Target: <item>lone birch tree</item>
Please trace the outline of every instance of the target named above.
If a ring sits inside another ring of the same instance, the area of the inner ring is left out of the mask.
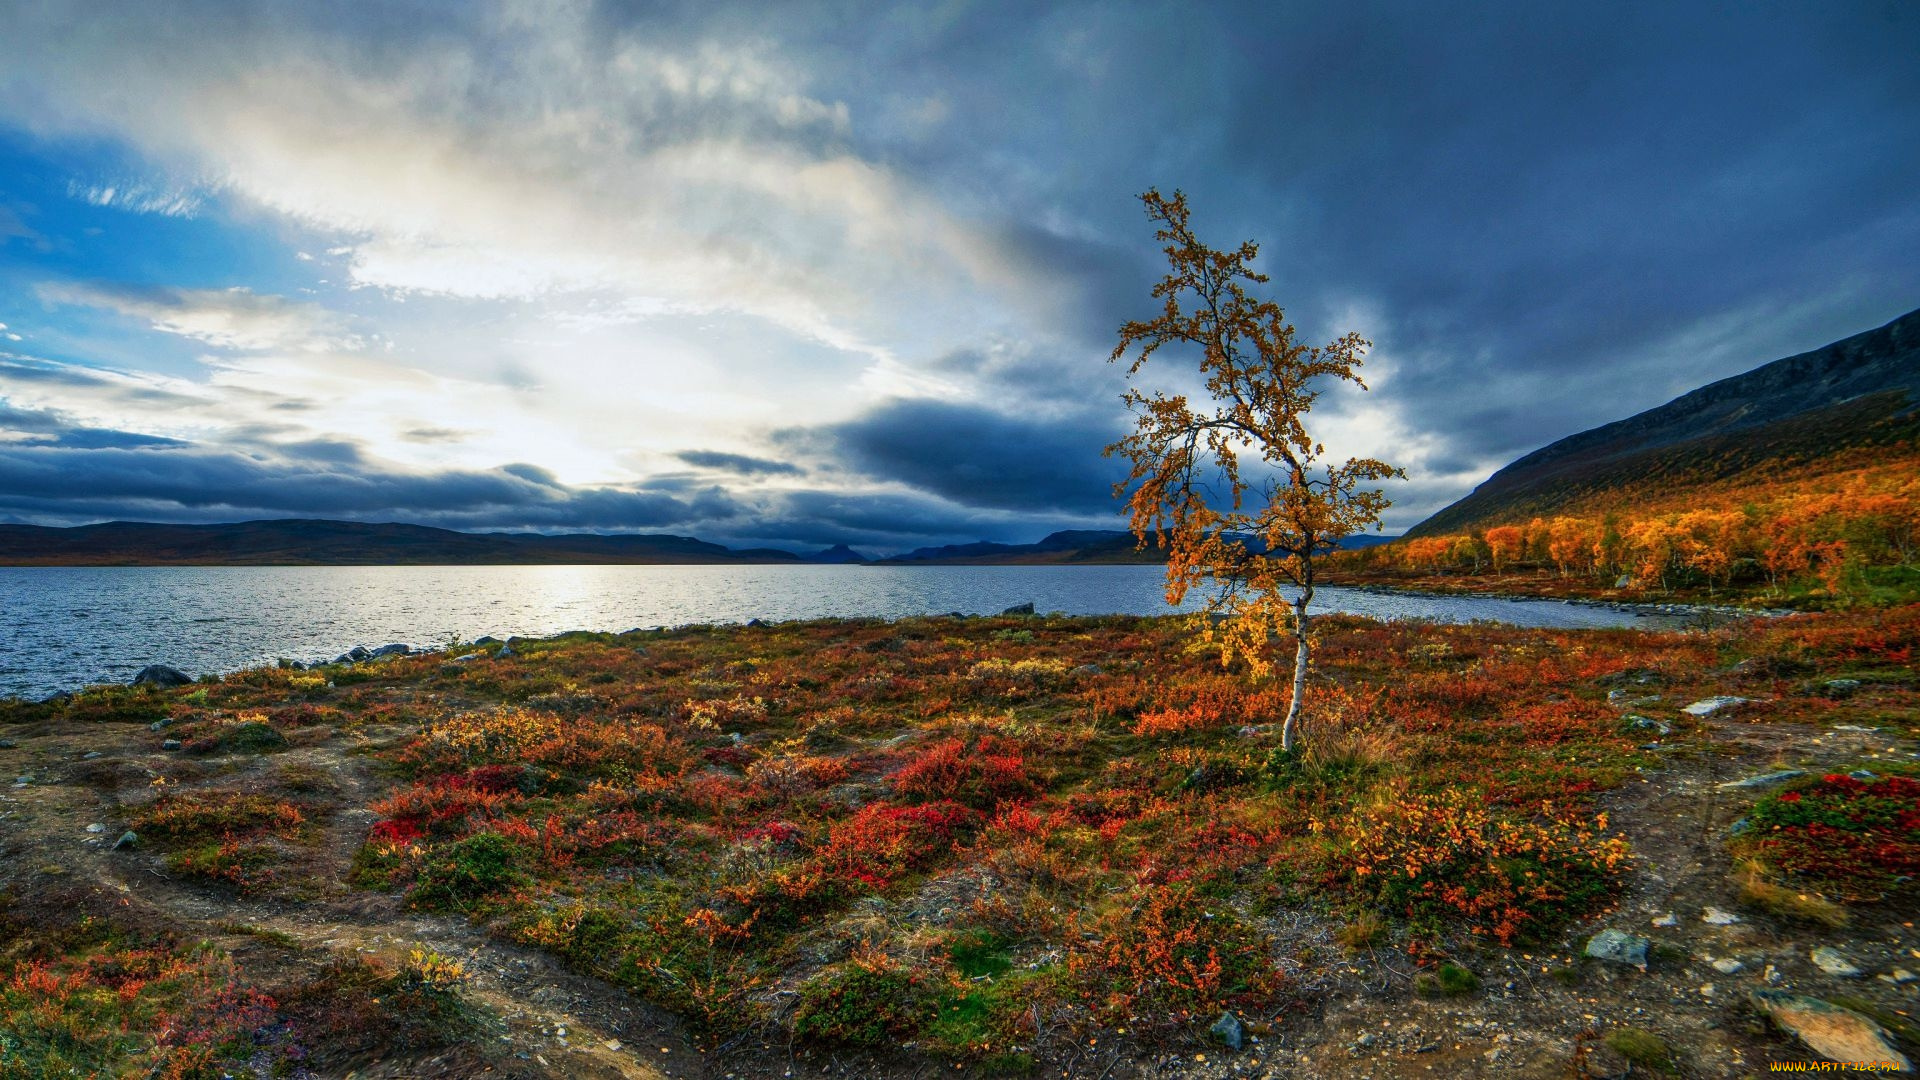
[[[1127,495],[1132,529],[1143,546],[1150,534],[1167,552],[1167,600],[1176,605],[1195,589],[1205,591],[1206,607],[1194,618],[1206,643],[1219,649],[1223,666],[1241,658],[1255,679],[1274,674],[1269,642],[1290,630],[1294,643],[1292,691],[1281,734],[1283,750],[1293,750],[1310,663],[1311,634],[1309,613],[1319,560],[1344,537],[1378,523],[1389,499],[1369,482],[1404,475],[1403,471],[1371,457],[1330,464],[1303,422],[1328,379],[1367,388],[1356,372],[1370,343],[1352,331],[1322,347],[1301,346],[1278,304],[1249,297],[1244,286],[1269,280],[1249,267],[1259,248],[1249,241],[1232,251],[1211,250],[1193,235],[1185,196],[1150,190],[1140,197],[1168,258],[1169,272],[1151,293],[1165,304],[1158,318],[1125,322],[1109,362],[1128,361],[1126,403],[1137,419],[1135,431],[1106,449],[1131,461],[1129,478],[1115,487],[1115,496]],[[1134,381],[1150,358],[1170,344],[1196,353],[1206,399],[1196,404],[1183,394],[1143,393]]]

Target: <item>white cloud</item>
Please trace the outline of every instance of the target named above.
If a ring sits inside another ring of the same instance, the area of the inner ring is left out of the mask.
[[[256,294],[244,288],[209,290],[166,288],[137,288],[96,283],[46,283],[37,290],[42,299],[54,303],[102,308],[147,321],[154,329],[229,349],[256,350],[282,349],[309,352],[358,347],[360,339],[347,332],[344,319],[319,305],[291,301],[279,296]]]
[[[158,188],[139,182],[88,185],[75,182],[68,185],[68,194],[96,206],[113,208],[129,212],[190,219],[199,212],[205,202],[201,195],[191,190]]]
[[[816,96],[807,75],[769,43],[663,42],[641,32],[610,29],[584,8],[498,3],[464,30],[415,40],[403,51],[350,43],[287,19],[242,22],[216,47],[198,39],[205,29],[158,9],[82,23],[62,48],[37,50],[21,80],[48,88],[59,111],[41,110],[29,122],[43,128],[104,129],[237,200],[269,208],[308,227],[339,236],[355,285],[491,300],[603,289],[698,310],[745,312],[816,340],[873,354],[929,351],[926,334],[975,327],[1002,305],[966,299],[980,291],[1030,293],[1038,283],[1006,264],[939,200],[851,147],[856,118],[845,102]],[[89,201],[157,213],[193,213],[200,203],[190,191],[115,183],[75,190]],[[934,306],[949,309],[940,325],[920,316]]]

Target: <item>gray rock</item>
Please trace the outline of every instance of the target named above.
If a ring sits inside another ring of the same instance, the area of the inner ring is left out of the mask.
[[[1710,905],[1704,908],[1701,918],[1702,922],[1712,925],[1719,926],[1731,925],[1740,923],[1744,920],[1738,915]]]
[[[1589,940],[1584,951],[1587,956],[1605,961],[1633,966],[1643,971],[1647,970],[1647,954],[1650,943],[1648,939],[1615,929],[1604,929]]]
[[[173,718],[169,717],[152,722],[149,726],[149,730],[153,732],[159,732],[172,725],[174,722]]]
[[[1622,717],[1622,725],[1629,730],[1651,731],[1662,736],[1670,734],[1672,730],[1672,725],[1665,721],[1637,714],[1629,714]]]
[[[138,835],[130,830],[122,833],[112,846],[112,850],[120,850],[134,847],[139,841]]]
[[[1762,990],[1753,992],[1751,1000],[1777,1027],[1796,1038],[1825,1060],[1836,1062],[1861,1062],[1872,1061],[1893,1063],[1898,1071],[1911,1071],[1912,1063],[1896,1049],[1884,1028],[1863,1015],[1819,999],[1787,992]]]
[[[1749,702],[1749,698],[1730,696],[1714,696],[1686,705],[1681,711],[1696,716],[1707,716],[1726,708]]]
[[[181,740],[175,739],[165,739],[162,744],[162,749],[166,751],[175,751],[181,749],[182,745]]]
[[[1224,1012],[1209,1030],[1211,1034],[1217,1037],[1230,1048],[1237,1051],[1244,1047],[1246,1031],[1243,1024],[1232,1012]]]
[[[12,749],[17,747],[17,742],[11,739],[0,739],[0,749]]]
[[[1855,770],[1847,774],[1852,779],[1864,782],[1873,781],[1878,779],[1877,774],[1865,769]]]
[[[82,760],[94,760],[104,756],[103,752],[97,751],[90,751],[82,755]]]
[[[1711,965],[1716,971],[1724,975],[1732,975],[1744,970],[1744,965],[1740,960],[1729,958],[1721,958],[1713,961]]]
[[[518,655],[516,651],[509,645],[503,644],[494,654],[494,658],[501,659],[513,657]]]
[[[1657,927],[1666,928],[1677,926],[1679,923],[1679,919],[1675,914],[1668,912],[1655,917],[1651,921],[1653,926]]]
[[[477,652],[466,654],[452,658],[452,662],[461,664],[470,663],[483,658],[485,654]]]
[[[1006,608],[1000,614],[1003,616],[1008,616],[1031,615],[1035,614],[1035,608],[1033,602],[1028,602],[1022,604]]]
[[[96,834],[105,833],[107,826],[101,823],[89,823],[84,830],[90,834]]]
[[[757,617],[750,620],[744,625],[749,628],[762,628],[770,625],[763,620]]]
[[[132,685],[147,685],[163,688],[169,688],[193,684],[193,678],[180,670],[163,664],[152,664],[141,669],[132,680]]]
[[[371,660],[389,656],[401,656],[408,655],[413,651],[409,645],[402,643],[391,643],[371,650],[368,655]]]
[[[1743,817],[1732,823],[1727,830],[1727,836],[1736,837],[1751,831],[1753,827],[1750,819]]]
[[[1823,684],[1823,688],[1841,695],[1846,695],[1856,690],[1862,685],[1860,680],[1849,678],[1839,678],[1828,680]]]
[[[1749,790],[1770,787],[1803,777],[1807,774],[1802,770],[1789,769],[1720,784],[1719,788],[1723,790]]]
[[[1858,978],[1864,973],[1847,956],[1831,946],[1822,946],[1811,950],[1810,957],[1812,963],[1824,973],[1830,976],[1842,978]]]
[[[1625,589],[1631,587],[1632,583],[1632,579],[1631,575],[1621,575],[1616,581],[1613,586],[1614,589]]]
[[[1103,673],[1103,669],[1098,664],[1092,663],[1086,663],[1078,666],[1072,669],[1072,673],[1077,676],[1088,677],[1097,676]]]

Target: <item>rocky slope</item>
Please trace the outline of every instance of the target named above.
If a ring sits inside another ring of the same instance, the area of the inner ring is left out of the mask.
[[[1697,389],[1657,408],[1559,440],[1504,467],[1467,496],[1407,531],[1410,537],[1441,535],[1614,503],[1630,503],[1650,492],[1664,495],[1765,467],[1806,468],[1844,450],[1912,441],[1920,432],[1920,310],[1873,330]]]

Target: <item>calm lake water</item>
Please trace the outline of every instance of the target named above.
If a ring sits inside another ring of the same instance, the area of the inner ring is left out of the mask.
[[[1160,566],[885,567],[809,566],[0,567],[0,696],[36,697],[97,682],[123,682],[148,663],[167,663],[193,674],[227,671],[280,659],[329,659],[353,646],[403,642],[420,648],[483,636],[544,635],[570,630],[620,631],[636,627],[832,617],[892,617],[947,613],[991,614],[1030,601],[1040,612],[1166,614]],[[1592,627],[1646,624],[1631,613],[1545,601],[1393,596],[1326,587],[1316,593],[1317,609],[1446,622],[1489,620],[1541,627]]]

